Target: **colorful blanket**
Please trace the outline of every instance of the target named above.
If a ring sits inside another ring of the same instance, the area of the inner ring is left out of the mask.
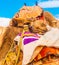
[[[25,32],[23,36],[22,44],[23,43],[25,45],[30,43],[31,42],[38,40],[38,39],[42,36],[38,34],[34,34],[29,32]],[[19,33],[15,38],[14,40],[16,41],[20,41],[21,33]]]
[[[29,34],[30,35],[28,36],[28,35],[27,36],[25,35],[23,36],[23,40],[22,41],[24,45],[23,48],[23,64],[21,65],[26,65],[30,60],[34,51],[36,47],[40,45],[51,46],[58,47],[59,49],[59,29],[52,29],[46,33],[42,36],[37,34],[29,33],[31,32],[26,32],[25,34]],[[21,39],[20,38],[21,34],[18,34],[18,39]],[[34,35],[31,35],[30,34],[32,34]],[[17,40],[19,41],[21,40]],[[17,38],[16,37],[16,39],[17,39]]]

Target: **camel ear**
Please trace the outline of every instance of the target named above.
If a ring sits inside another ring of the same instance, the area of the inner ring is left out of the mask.
[[[45,19],[50,22],[51,21],[56,20],[54,16],[50,13],[46,11],[47,12],[44,12]]]
[[[10,22],[10,26],[14,26],[15,27],[19,26],[23,26],[24,24],[23,20],[22,20],[19,18],[13,18]]]
[[[19,25],[18,24],[18,23],[14,18],[10,21],[10,25],[15,26]]]

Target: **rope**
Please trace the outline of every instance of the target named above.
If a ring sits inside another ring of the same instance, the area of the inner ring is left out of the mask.
[[[17,56],[15,65],[17,65],[18,60],[20,53],[21,48],[22,44],[22,39],[25,31],[28,31],[28,26],[26,25],[25,24],[24,29],[21,35],[19,43],[19,47]]]
[[[22,44],[22,39],[24,32],[24,30],[22,34],[23,35],[21,35],[19,43],[18,52],[16,60],[15,65],[17,65],[18,60],[20,53],[21,48]]]

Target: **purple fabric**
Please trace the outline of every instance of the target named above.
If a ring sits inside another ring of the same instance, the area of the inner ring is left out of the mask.
[[[28,32],[23,33],[26,34],[33,34],[33,36],[24,36],[23,39],[23,44],[25,45],[30,43],[31,42],[32,42],[37,40],[41,37],[37,35],[39,34],[35,34]],[[18,36],[21,36],[21,33],[19,33]]]
[[[39,40],[35,38],[25,38],[23,42],[24,44],[25,45],[36,40]]]
[[[36,34],[35,34],[28,32],[24,32],[24,34],[33,34],[33,37],[40,37]],[[22,33],[19,33],[18,36],[21,36]]]

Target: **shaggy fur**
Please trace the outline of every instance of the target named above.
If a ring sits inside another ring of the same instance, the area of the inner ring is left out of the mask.
[[[0,33],[1,31],[0,38],[0,60],[5,57],[5,56],[10,48],[11,44],[15,41],[13,41],[15,37],[18,33],[22,31],[22,29],[20,28],[15,27],[11,26],[7,27],[6,28],[4,27],[0,27]]]
[[[48,12],[44,12],[44,15],[48,25],[50,25],[50,26],[59,28],[59,20],[56,19],[52,14]]]

